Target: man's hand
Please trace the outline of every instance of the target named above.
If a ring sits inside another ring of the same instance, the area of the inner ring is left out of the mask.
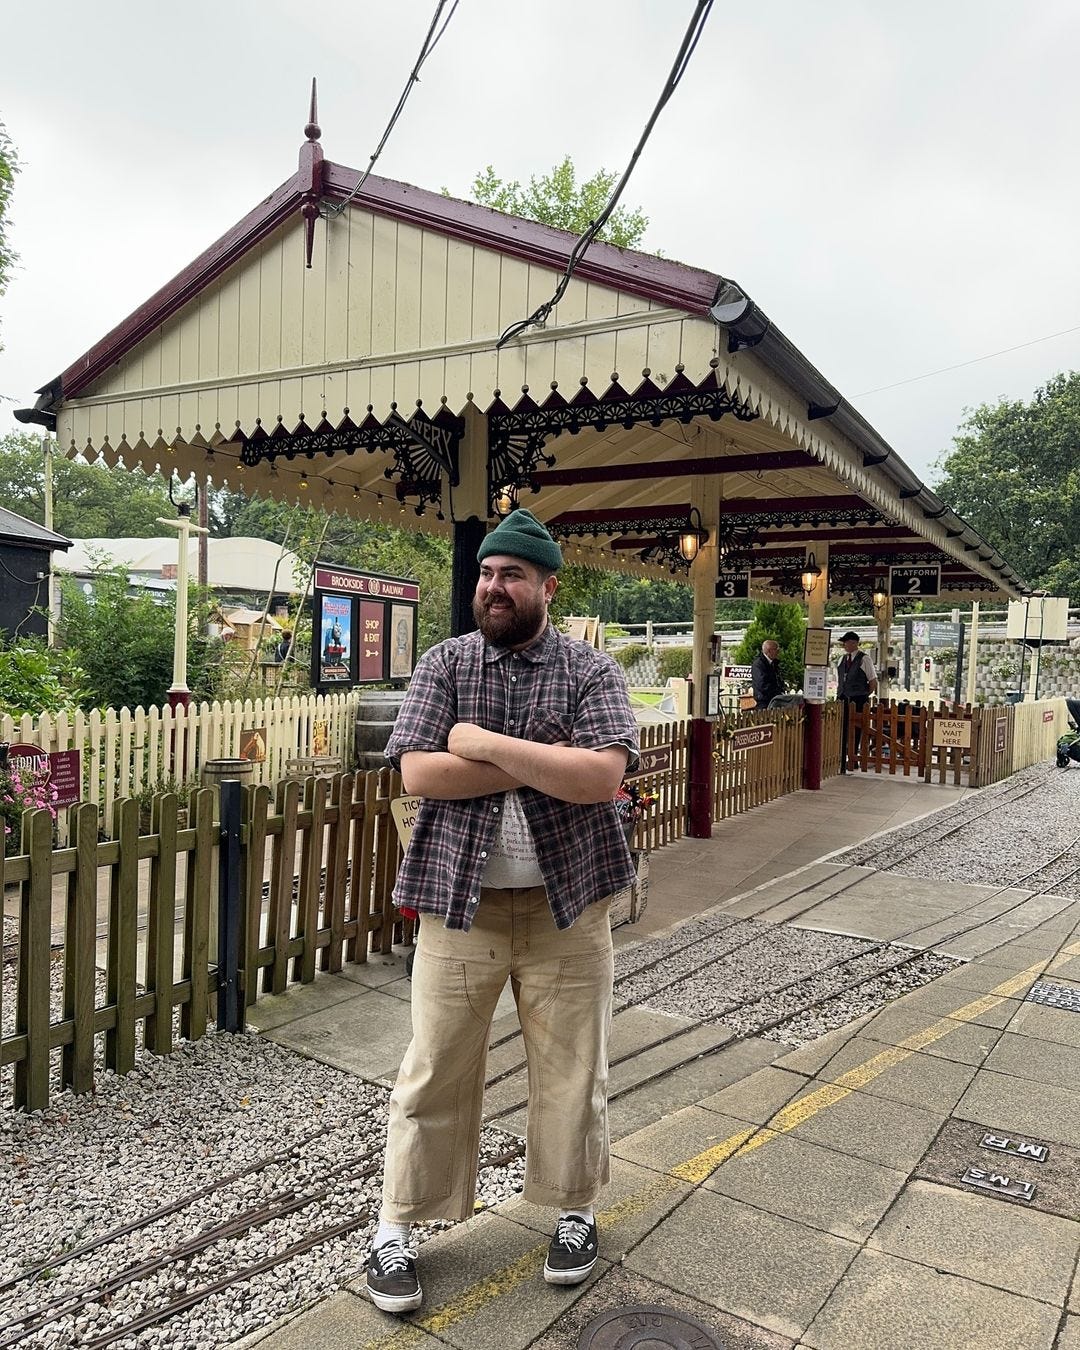
[[[465,722],[458,722],[451,730],[448,737],[447,748],[449,752],[462,758],[477,761],[491,761],[497,735],[477,725]]]

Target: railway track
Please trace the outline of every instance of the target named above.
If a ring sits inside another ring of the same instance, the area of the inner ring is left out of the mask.
[[[610,1060],[610,1068],[617,1068],[661,1047],[687,1039],[706,1026],[745,1017],[745,1024],[733,1039],[706,1050],[699,1050],[644,1080],[608,1095],[612,1102],[647,1084],[744,1040],[776,1030],[790,1022],[926,958],[930,948],[916,945],[902,955],[892,956],[890,951],[913,941],[928,925],[922,924],[906,932],[861,946],[858,951],[836,958],[792,978],[755,991],[752,995],[724,1005],[711,1015],[699,1018]],[[758,932],[743,937],[658,986],[654,986],[627,1000],[613,1015],[613,1021],[630,1010],[650,1003],[660,994],[676,988],[747,948],[775,942],[774,931]],[[1080,873],[1080,862],[991,916],[955,928],[934,940],[933,947],[938,949],[1006,917],[1027,903]],[[962,917],[1051,870],[1080,846],[1079,835],[1050,859],[979,898],[955,916]],[[619,977],[620,987],[702,941],[700,934],[692,941]],[[858,884],[862,877],[784,917],[787,924]],[[484,1117],[492,1124],[516,1113],[527,1104],[523,1098]],[[493,1087],[525,1069],[524,1059],[489,1079],[486,1087]],[[787,995],[793,1006],[779,1014],[766,1015],[767,1004]],[[840,981],[819,992],[814,983],[838,973]],[[863,972],[856,967],[883,953],[887,959]],[[515,1032],[493,1044],[506,1045],[521,1033]],[[1007,944],[1011,936],[988,950]],[[761,1016],[754,1018],[754,1009],[761,1009]],[[1049,922],[1061,909],[1041,922]],[[844,979],[843,971],[856,972]],[[804,891],[816,890],[816,882]]]
[[[69,1251],[60,1251],[0,1283],[0,1348],[71,1343],[98,1350],[124,1342],[133,1345],[143,1333],[194,1312],[203,1303],[282,1267],[315,1248],[361,1233],[376,1220],[377,1200],[360,1201],[364,1185],[376,1196],[381,1152],[373,1148],[342,1159],[335,1151],[334,1125],[307,1133],[291,1145],[156,1208]],[[918,927],[885,941],[874,942],[759,989],[612,1060],[613,1069],[667,1044],[677,1047],[699,1029],[738,1016],[745,1022],[735,1036],[708,1050],[699,1048],[609,1094],[613,1103],[740,1041],[767,1033],[926,957],[925,949],[896,950],[921,932]],[[629,995],[616,1017],[694,979],[719,963],[775,939],[775,926],[763,933],[759,921],[716,921],[693,924],[688,940],[619,974],[615,985]],[[1080,836],[1038,867],[987,894],[956,916],[961,922],[933,945],[939,947],[993,923],[1080,873]],[[222,1217],[138,1257],[119,1254],[155,1226],[257,1181],[264,1174],[304,1163],[310,1173],[312,1151],[328,1158],[318,1177],[292,1187],[286,1181]],[[935,821],[904,837],[910,852],[961,832],[964,827],[1039,790],[1031,787],[999,796],[961,820]],[[646,980],[657,968],[715,938],[710,955],[658,984]],[[31,1307],[20,1306],[30,1290],[36,1296],[59,1271],[85,1261],[88,1271],[71,1270],[71,1288]],[[1037,883],[1030,895],[965,925],[963,916],[1031,880]],[[823,898],[817,885],[804,887],[805,904],[784,916],[790,923],[857,884],[851,881]],[[238,1263],[231,1269],[199,1270],[197,1258],[206,1256],[220,1242]],[[523,1153],[523,1142],[513,1141],[503,1152],[482,1159],[481,1171],[505,1166]],[[76,1339],[57,1341],[91,1308],[97,1311]],[[525,1107],[524,1100],[504,1107],[485,1118],[490,1125]],[[511,1077],[524,1067],[524,1059],[489,1079],[489,1088]],[[92,1274],[93,1258],[108,1263],[110,1249],[117,1254],[104,1278]],[[263,1233],[268,1251],[243,1250],[243,1240]],[[136,1312],[124,1297],[133,1291],[145,1291]],[[357,1187],[356,1204],[338,1191],[350,1184]],[[493,1047],[510,1043],[520,1032],[493,1041]],[[896,851],[885,845],[873,857],[883,858]]]
[[[281,1246],[280,1236],[272,1252],[213,1279],[201,1280],[184,1266],[219,1242],[234,1242],[253,1232],[323,1204],[334,1194],[334,1182],[374,1180],[382,1170],[381,1147],[349,1158],[322,1172],[320,1185],[303,1190],[282,1189],[218,1223],[203,1227],[194,1236],[124,1265],[103,1279],[89,1281],[15,1316],[0,1310],[0,1350],[38,1343],[44,1333],[75,1321],[88,1308],[109,1303],[117,1293],[145,1284],[152,1288],[156,1276],[170,1274],[174,1285],[168,1296],[131,1317],[124,1313],[113,1326],[91,1331],[74,1342],[89,1349],[110,1346],[189,1312],[213,1296],[277,1268],[320,1245],[345,1237],[375,1223],[379,1201],[352,1210],[346,1217],[321,1224],[313,1213],[309,1230]],[[231,1185],[266,1171],[270,1166],[301,1155],[304,1146],[333,1134],[330,1127],[310,1134],[290,1147],[192,1192],[74,1250],[58,1253],[4,1282],[0,1292],[12,1294],[66,1264],[93,1254]],[[480,1160],[480,1173],[505,1166],[524,1154],[524,1142],[514,1140],[507,1148]],[[193,1274],[193,1287],[180,1288],[188,1274]]]

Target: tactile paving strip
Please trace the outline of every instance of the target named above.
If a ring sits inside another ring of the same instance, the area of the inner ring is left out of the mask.
[[[1027,995],[1025,1001],[1030,1001],[1040,1005],[1067,1011],[1080,1012],[1080,989],[1070,986],[1060,985],[1045,981],[1037,981]]]

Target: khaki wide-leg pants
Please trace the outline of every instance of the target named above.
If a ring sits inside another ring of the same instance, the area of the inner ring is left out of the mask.
[[[382,1215],[393,1223],[436,1218],[461,1221],[473,1214],[487,1052],[495,1006],[509,977],[516,1001],[528,1065],[525,1200],[564,1208],[592,1204],[610,1175],[606,1091],[613,974],[613,953],[607,900],[590,905],[568,930],[556,929],[544,887],[513,890],[484,889],[471,931],[448,930],[435,918],[421,923],[412,980],[412,1036],[390,1101]]]

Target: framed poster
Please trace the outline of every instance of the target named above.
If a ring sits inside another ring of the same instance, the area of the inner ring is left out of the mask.
[[[391,680],[406,679],[411,676],[415,662],[415,606],[409,605],[392,604],[390,610],[390,639],[389,676]]]
[[[416,613],[419,601],[419,588],[416,581],[316,562],[314,578],[311,680],[313,687],[324,689],[357,684],[409,679],[415,666],[417,633]]]
[[[318,610],[316,630],[318,644],[319,684],[350,684],[355,682],[353,670],[352,600],[323,594]]]

